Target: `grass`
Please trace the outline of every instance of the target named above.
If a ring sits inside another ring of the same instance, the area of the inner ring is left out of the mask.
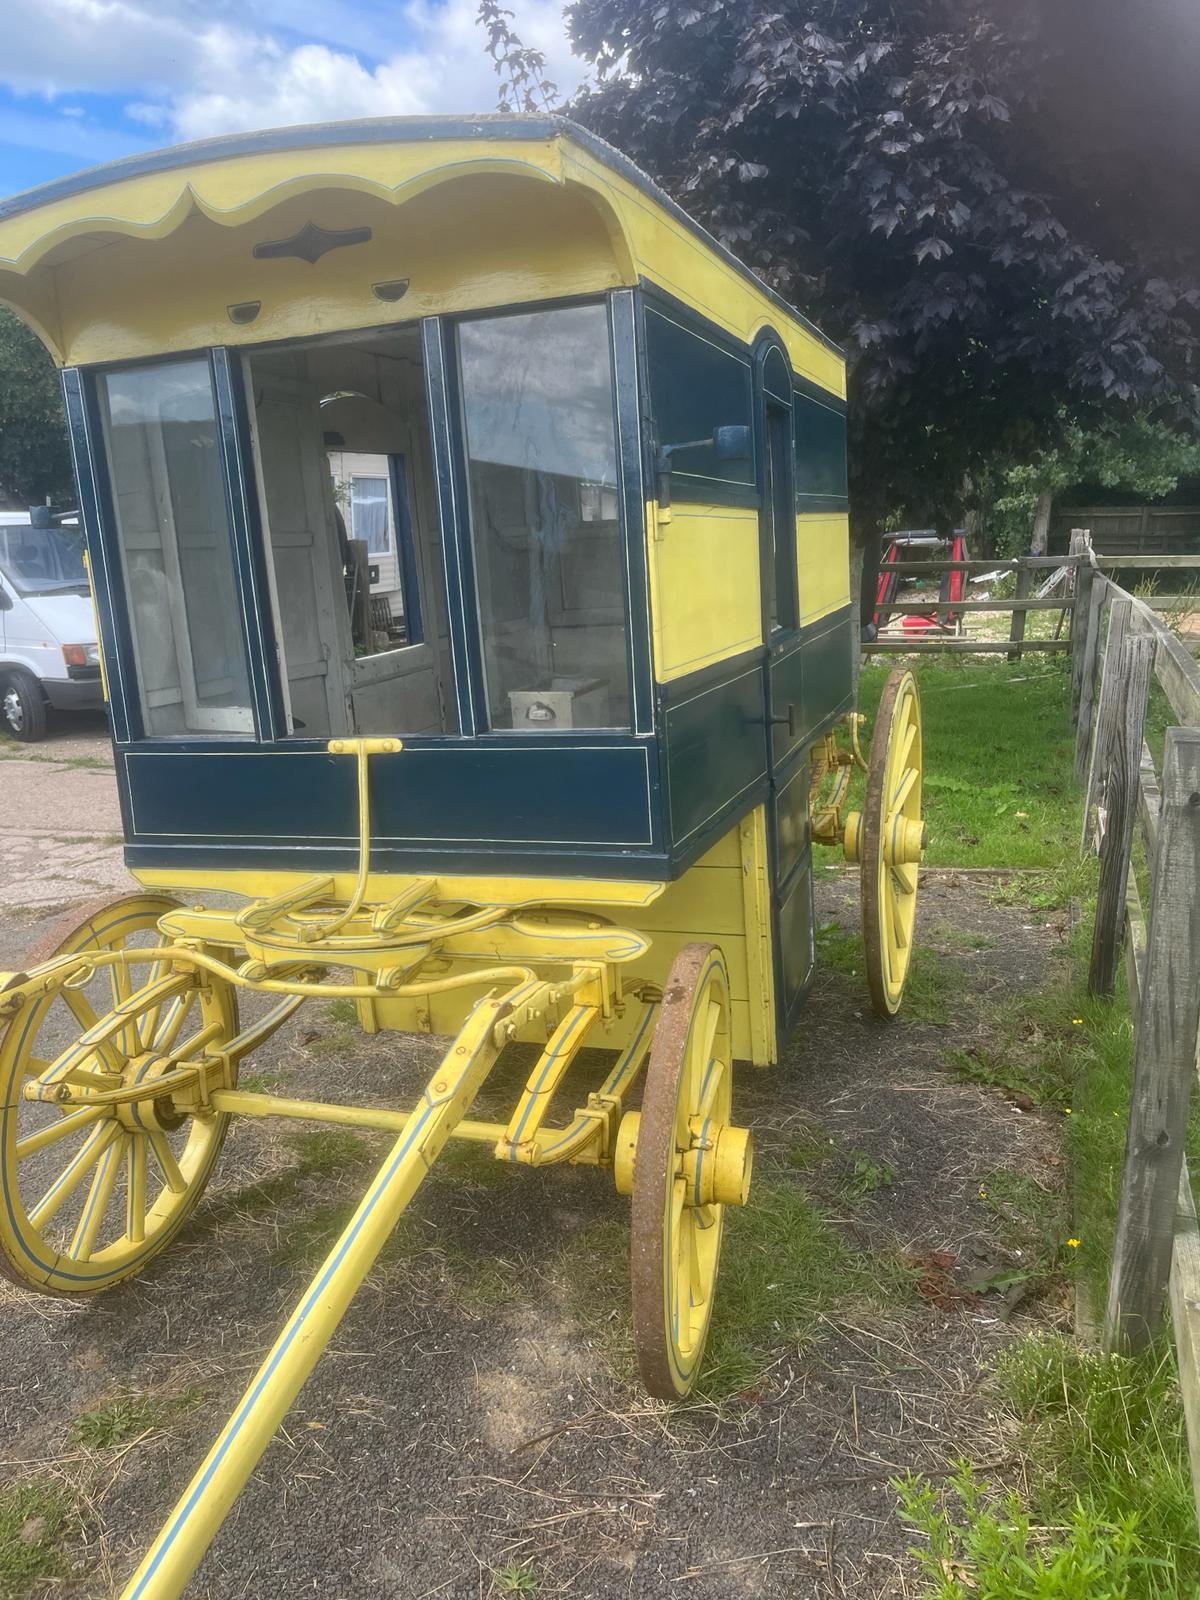
[[[753,1388],[769,1358],[783,1346],[804,1346],[814,1338],[824,1316],[888,1307],[909,1297],[911,1276],[894,1254],[854,1249],[798,1181],[770,1172],[757,1180],[753,1205],[728,1210],[720,1279],[700,1389],[707,1398],[719,1399]]]
[[[14,1597],[28,1593],[33,1587],[60,1575],[65,1568],[64,1545],[76,1522],[74,1495],[63,1485],[46,1479],[34,1477],[15,1481],[0,1488],[0,1597]]]
[[[1022,1464],[1023,1492],[986,1486],[978,1472],[964,1463],[942,1490],[915,1476],[899,1482],[901,1516],[927,1541],[914,1549],[926,1577],[925,1600],[985,1600],[1177,1600],[1200,1587],[1200,1557],[1184,1430],[1173,1367],[1166,1357],[1136,1360],[1090,1353],[1059,1336],[1040,1336],[1021,1341],[1000,1359],[995,1380]]]
[[[71,1423],[68,1433],[71,1441],[93,1450],[104,1450],[151,1431],[159,1431],[203,1399],[203,1391],[193,1386],[174,1394],[166,1395],[126,1389],[100,1405],[78,1415]]]
[[[1070,666],[1056,662],[973,662],[954,658],[921,660],[917,668],[924,718],[925,803],[930,839],[926,860],[933,866],[996,866],[1043,869],[1061,867],[1077,847],[1077,809],[1072,779],[1073,735],[1069,721]],[[870,722],[891,664],[877,660],[863,666],[858,699]]]
[[[914,950],[900,1017],[902,1021],[947,1024],[953,1013],[953,1003],[962,983],[961,968],[927,946],[917,942]],[[861,978],[865,971],[865,957],[862,933],[845,930],[839,923],[829,922],[816,930],[817,961],[820,968],[836,971],[850,977]]]

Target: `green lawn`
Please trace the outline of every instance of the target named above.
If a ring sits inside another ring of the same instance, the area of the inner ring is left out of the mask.
[[[1078,802],[1072,778],[1074,735],[1069,722],[1070,672],[1066,662],[983,660],[922,657],[915,666],[923,708],[925,805],[929,826],[929,866],[995,866],[1038,869],[1061,868],[1078,855]],[[863,669],[858,700],[871,728],[880,693],[894,661],[874,657]]]
[[[1051,1264],[1052,1272],[1081,1279],[1093,1310],[1103,1315],[1128,1111],[1134,1035],[1122,978],[1113,1001],[1089,998],[1085,987],[1097,871],[1079,852],[1081,792],[1072,775],[1074,736],[1069,719],[1070,671],[1067,661],[970,661],[954,658],[916,660],[925,727],[925,791],[930,865],[1011,867],[1022,874],[996,895],[1037,909],[1076,899],[1083,912],[1070,940],[1068,963],[1055,963],[1043,988],[1004,994],[998,1038],[988,1054],[949,1050],[944,1064],[958,1075],[1023,1093],[1047,1115],[1059,1115],[1071,1172],[1072,1238]],[[1015,1467],[998,1475],[968,1467],[948,1480],[907,1479],[900,1484],[900,1514],[913,1530],[925,1580],[919,1600],[1160,1600],[1200,1596],[1200,1556],[1174,1356],[1167,1338],[1147,1360],[1112,1359],[1068,1336],[1017,1339],[1000,1364],[992,1387],[997,1410],[1007,1417]],[[859,703],[870,723],[892,661],[875,659],[863,671]],[[1157,762],[1172,714],[1156,688],[1148,710],[1147,738]],[[1200,1127],[1192,1127],[1191,1154],[1200,1157]]]

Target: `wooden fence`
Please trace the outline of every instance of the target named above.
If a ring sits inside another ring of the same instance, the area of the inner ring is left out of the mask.
[[[1061,571],[1068,586],[1080,558],[1074,553],[1065,557],[1022,557],[1006,560],[953,560],[933,558],[898,561],[884,569],[904,577],[945,575],[956,571],[971,575],[1016,573],[1015,592],[1011,598],[944,601],[935,596],[895,600],[881,608],[890,616],[921,615],[944,621],[959,616],[964,620],[981,613],[1012,613],[1008,640],[980,639],[962,634],[924,633],[883,633],[862,648],[869,653],[1006,653],[1011,661],[1027,651],[1070,651],[1071,641],[1060,624],[1056,637],[1048,639],[1026,639],[1026,618],[1031,611],[1058,611],[1061,625],[1074,605],[1070,592],[1056,597],[1034,594],[1040,583]]]
[[[1125,591],[1106,572],[1144,563],[1144,558],[1098,557],[1079,539],[1071,706],[1077,727],[1076,772],[1086,779],[1083,845],[1099,853],[1100,873],[1089,977],[1092,993],[1114,992],[1123,942],[1135,1031],[1132,1093],[1104,1331],[1106,1348],[1131,1352],[1143,1350],[1156,1338],[1169,1301],[1187,1425],[1194,1492],[1200,1517],[1200,1235],[1185,1154],[1185,1140],[1200,1028],[1200,668],[1148,602]],[[1159,773],[1145,739],[1147,701],[1152,679],[1160,685],[1179,725],[1168,729]],[[1149,908],[1144,906],[1131,860],[1136,829],[1140,830],[1149,871]],[[1200,557],[1175,557],[1171,564],[1200,566]]]

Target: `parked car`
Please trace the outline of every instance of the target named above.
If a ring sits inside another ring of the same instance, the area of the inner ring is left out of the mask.
[[[76,519],[55,520],[45,508],[35,508],[29,513],[0,513],[0,731],[30,743],[45,735],[48,710],[98,709],[102,704],[100,664],[81,535]]]

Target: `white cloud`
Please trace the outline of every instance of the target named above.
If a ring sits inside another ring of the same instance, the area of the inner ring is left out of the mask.
[[[392,5],[383,0],[209,0],[201,18],[192,0],[0,0],[0,30],[6,43],[0,58],[0,82],[19,93],[49,97],[90,92],[127,96],[125,113],[163,138],[177,140],[274,126],[367,116],[494,110],[498,83],[476,18],[477,0],[412,0]],[[548,76],[567,94],[578,83],[583,65],[569,53],[561,0],[515,0],[516,28],[526,44],[545,51]]]

